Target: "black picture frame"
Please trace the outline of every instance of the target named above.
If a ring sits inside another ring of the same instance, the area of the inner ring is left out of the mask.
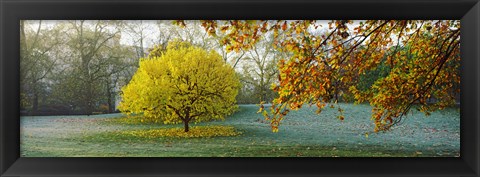
[[[480,4],[478,0],[175,0],[136,0],[0,0],[0,55],[0,176],[153,176],[480,176],[479,153],[480,139],[479,135],[480,93]],[[19,88],[19,21],[37,19],[51,20],[70,19],[233,19],[461,19],[461,151],[461,156],[457,158],[248,158],[30,158],[20,157]]]

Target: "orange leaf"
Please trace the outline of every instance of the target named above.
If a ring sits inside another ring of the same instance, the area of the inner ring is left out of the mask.
[[[284,30],[285,31],[287,27],[287,25],[286,20],[282,26],[282,30]]]

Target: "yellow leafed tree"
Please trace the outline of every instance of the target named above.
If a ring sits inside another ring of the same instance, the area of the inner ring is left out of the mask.
[[[189,132],[189,122],[198,122],[219,119],[223,120],[225,116],[234,112],[237,107],[235,98],[238,92],[239,80],[233,68],[224,62],[219,54],[213,51],[209,52],[203,49],[184,42],[175,41],[168,44],[166,51],[159,56],[158,54],[141,59],[138,69],[129,84],[122,88],[122,100],[118,109],[127,114],[135,113],[142,114],[146,117],[155,119],[166,124],[184,123],[185,128],[185,132]]]

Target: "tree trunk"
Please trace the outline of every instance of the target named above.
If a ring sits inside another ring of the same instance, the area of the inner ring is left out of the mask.
[[[189,130],[189,126],[188,124],[191,119],[190,114],[190,109],[188,106],[186,109],[186,116],[183,118],[185,118],[184,121],[185,132],[188,132]]]
[[[188,121],[184,121],[184,128],[185,132],[188,132],[189,131],[189,127],[188,123],[190,123]]]
[[[38,97],[38,93],[35,91],[34,95],[33,100],[32,112],[35,114],[37,113],[38,107],[39,98]]]
[[[114,103],[112,103],[113,99],[112,98],[111,88],[112,89],[110,86],[110,84],[107,79],[106,89],[107,101],[108,109],[108,113],[112,113],[113,111],[113,109]]]
[[[108,107],[108,113],[112,113],[113,111],[113,106],[114,106],[112,102],[112,98],[110,97],[112,97],[110,93],[106,96],[109,97],[107,99],[108,105],[107,103]]]
[[[87,89],[86,87],[87,93],[86,97],[87,107],[86,109],[87,115],[91,115],[93,113],[93,109],[92,92],[92,87],[90,81],[87,85]]]
[[[95,110],[94,94],[93,89],[92,80],[90,79],[86,82],[84,89],[85,87],[85,94],[86,109],[85,111],[87,115],[92,115]],[[86,78],[90,78],[90,75],[87,72],[86,76],[87,74]]]

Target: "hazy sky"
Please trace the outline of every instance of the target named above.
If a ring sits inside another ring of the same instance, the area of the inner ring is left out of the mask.
[[[144,46],[149,47],[153,46],[158,39],[159,34],[163,31],[159,28],[157,24],[158,20],[128,20],[124,22],[131,24],[138,24],[137,28],[144,28],[145,37]],[[131,34],[126,30],[122,30],[121,43],[127,45],[133,45],[133,39]],[[42,28],[51,28],[53,27],[63,20],[42,20]],[[180,28],[180,27],[173,25],[170,20],[160,20],[164,23],[160,26],[165,30],[169,28]],[[30,27],[30,28],[34,29],[38,28],[39,20],[28,20],[27,23]],[[328,28],[328,20],[322,20],[316,22],[323,27],[316,29],[320,31]],[[192,21],[187,21],[187,25],[191,25]],[[358,24],[358,22],[355,23]],[[196,24],[199,25],[201,24]]]

